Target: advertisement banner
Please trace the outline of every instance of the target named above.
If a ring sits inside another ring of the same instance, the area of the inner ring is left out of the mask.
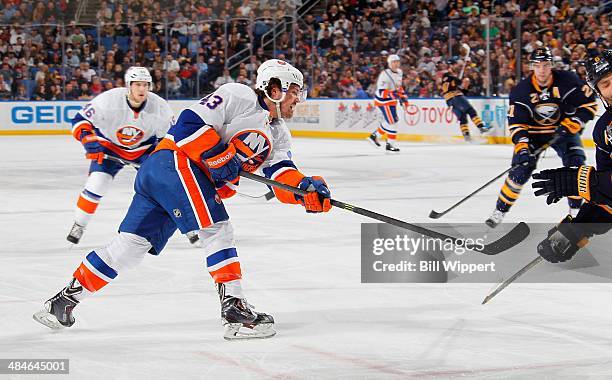
[[[383,118],[381,110],[375,106],[371,99],[310,99],[297,106],[293,119],[286,121],[294,136],[334,138],[363,138],[376,129]],[[82,101],[51,101],[47,102],[0,102],[0,134],[64,134],[70,131],[72,117],[88,102]],[[398,122],[398,139],[406,141],[462,141],[457,117],[442,99],[411,99],[407,108],[397,107]],[[491,131],[486,134],[485,142],[494,143],[509,143],[507,123],[508,98],[468,98],[471,104],[486,125],[491,127]],[[177,116],[183,109],[196,102],[192,100],[178,100],[168,102]],[[594,122],[590,122],[583,133],[585,145],[592,146],[592,133]],[[470,128],[473,137],[480,135],[471,121]],[[600,103],[599,114],[605,109]]]

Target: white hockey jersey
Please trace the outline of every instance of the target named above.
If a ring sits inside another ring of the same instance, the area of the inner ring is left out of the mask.
[[[119,156],[128,160],[137,160],[153,146],[157,140],[165,135],[173,121],[174,115],[167,102],[156,94],[149,92],[145,104],[135,111],[127,103],[127,88],[123,87],[109,90],[97,96],[80,110],[73,120],[73,135],[79,140],[83,129],[93,128],[99,143]]]
[[[229,83],[220,86],[217,90],[181,112],[175,125],[171,127],[166,136],[160,143],[157,149],[171,149],[183,153],[199,166],[203,168],[201,155],[220,142],[225,143],[232,142],[241,161],[243,170],[251,172],[260,169],[269,178],[274,179],[289,170],[296,170],[296,166],[292,161],[290,132],[282,119],[270,120],[270,114],[264,101],[248,86],[236,83]]]
[[[375,98],[375,105],[379,106],[392,105],[397,105],[397,99],[405,97],[402,85],[403,74],[401,68],[394,72],[390,69],[384,69],[379,75],[377,81],[377,88]]]

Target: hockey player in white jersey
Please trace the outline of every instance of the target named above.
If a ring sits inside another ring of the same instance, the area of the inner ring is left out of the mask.
[[[388,67],[379,74],[377,82],[377,88],[374,103],[381,111],[383,116],[383,120],[377,129],[367,139],[376,146],[380,147],[379,137],[383,135],[387,135],[386,151],[393,152],[399,152],[399,148],[395,147],[395,142],[397,134],[397,126],[398,120],[397,109],[398,101],[402,106],[406,107],[408,102],[407,96],[403,89],[402,82],[403,74],[400,68],[400,57],[397,55],[390,55],[387,59]]]
[[[74,324],[73,309],[86,297],[100,290],[127,269],[140,263],[148,253],[158,256],[177,228],[184,234],[194,229],[198,230],[207,269],[213,279],[220,298],[222,322],[225,328],[225,339],[267,338],[275,335],[273,316],[256,311],[244,298],[241,281],[242,274],[231,223],[222,200],[236,194],[240,170],[251,172],[259,169],[269,178],[302,189],[308,193],[302,197],[284,190],[273,187],[277,200],[284,203],[301,205],[310,213],[328,212],[331,208],[330,191],[322,177],[304,176],[292,160],[290,134],[282,118],[291,118],[296,105],[305,98],[302,73],[284,61],[274,59],[264,62],[258,69],[256,90],[237,83],[226,84],[183,111],[156,149],[140,168],[135,181],[135,196],[115,238],[105,247],[90,252],[75,271],[67,286],[45,303],[45,309],[33,315],[37,321],[51,328],[69,327]]]
[[[95,212],[102,197],[106,194],[115,175],[123,168],[124,164],[104,158],[110,156],[129,162],[142,163],[154,149],[159,139],[165,135],[171,124],[174,115],[166,101],[155,94],[149,92],[152,88],[152,77],[145,67],[130,67],[125,74],[126,87],[112,89],[99,95],[83,107],[74,118],[72,131],[73,137],[82,143],[86,151],[86,158],[91,160],[88,178],[84,188],[78,198],[73,225],[66,239],[74,244],[79,243],[86,227]]]

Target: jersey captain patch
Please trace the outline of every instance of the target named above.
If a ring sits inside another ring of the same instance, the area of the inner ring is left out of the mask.
[[[116,136],[118,140],[122,145],[127,146],[131,146],[137,144],[142,140],[144,136],[144,132],[140,129],[134,126],[127,125],[129,126],[124,126],[119,128],[116,132]]]
[[[255,130],[245,130],[237,133],[231,140],[235,147],[237,156],[242,163],[242,170],[249,172],[253,172],[258,169],[269,156],[272,148],[269,140],[262,132]]]

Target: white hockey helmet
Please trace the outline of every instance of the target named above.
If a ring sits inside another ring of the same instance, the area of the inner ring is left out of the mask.
[[[392,54],[388,56],[387,61],[388,65],[395,61],[401,61],[400,57],[399,56],[395,54]]]
[[[135,66],[128,68],[124,76],[124,83],[129,90],[131,82],[145,82],[149,83],[149,90],[153,90],[153,83],[151,75],[147,68],[143,67]]]
[[[306,100],[307,92],[303,82],[303,75],[300,71],[290,64],[282,60],[276,59],[271,59],[262,63],[257,70],[256,89],[262,90],[265,94],[267,98],[276,103],[280,103],[284,100],[285,94],[288,90],[290,85],[294,84],[298,86],[300,90],[300,102]],[[272,78],[277,78],[280,82],[283,94],[280,100],[271,99],[266,91],[267,88]]]

